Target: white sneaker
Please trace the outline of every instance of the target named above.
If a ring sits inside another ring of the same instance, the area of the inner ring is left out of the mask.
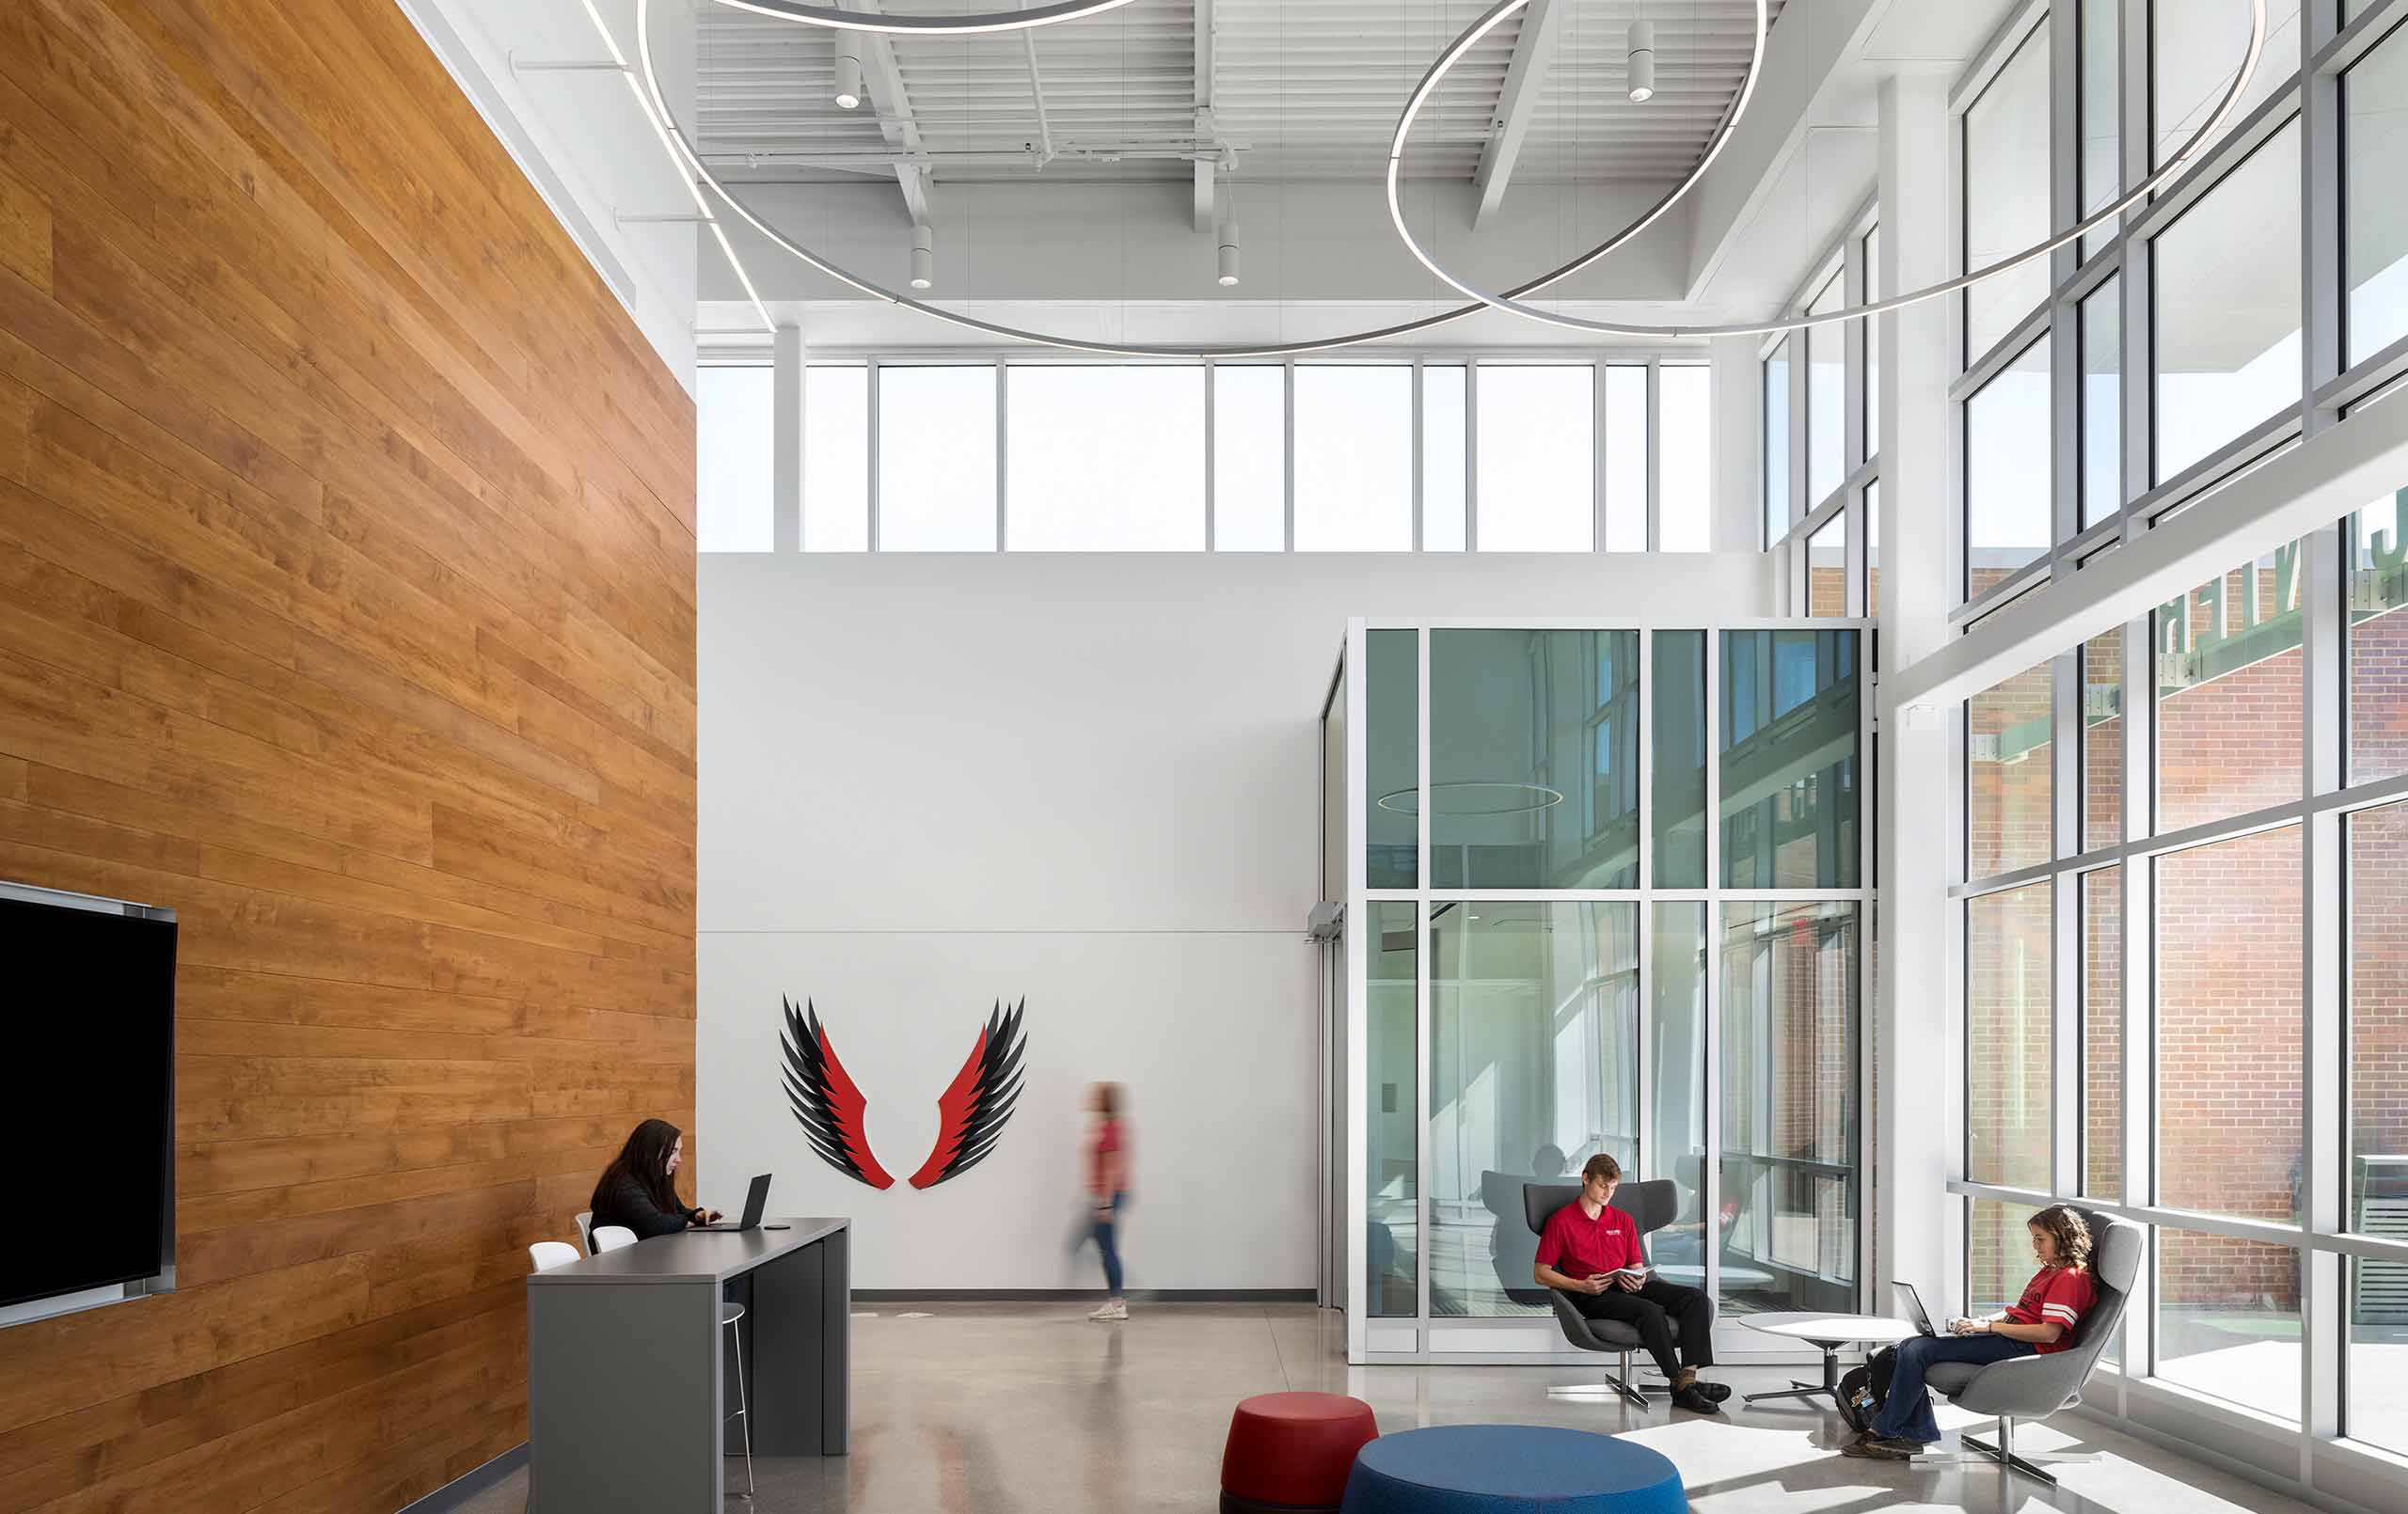
[[[1100,1307],[1086,1316],[1090,1320],[1104,1322],[1124,1321],[1129,1317],[1125,1299],[1109,1299]]]

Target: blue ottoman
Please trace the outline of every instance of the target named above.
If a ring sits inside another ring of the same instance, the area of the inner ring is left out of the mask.
[[[1688,1505],[1679,1474],[1669,1459],[1642,1445],[1603,1435],[1555,1427],[1476,1425],[1429,1427],[1385,1436],[1362,1446],[1346,1487],[1341,1514],[1687,1514]]]

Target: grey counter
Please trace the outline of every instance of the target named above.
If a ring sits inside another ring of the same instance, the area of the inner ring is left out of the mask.
[[[849,1235],[845,1218],[775,1220],[788,1230],[673,1234],[529,1275],[530,1433],[534,1506],[543,1514],[621,1508],[716,1514],[727,1476],[743,1488],[742,1448],[743,1422],[726,1423],[739,1402],[736,1364],[740,1356],[754,1456],[845,1455],[848,1425]],[[744,1304],[745,1316],[732,1331],[719,1323],[721,1300]]]

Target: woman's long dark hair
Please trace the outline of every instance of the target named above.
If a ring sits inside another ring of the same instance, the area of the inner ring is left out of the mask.
[[[681,1137],[680,1128],[664,1120],[650,1117],[635,1127],[619,1154],[602,1175],[595,1191],[596,1200],[623,1175],[632,1178],[660,1210],[672,1214],[684,1212],[665,1166],[670,1152]]]

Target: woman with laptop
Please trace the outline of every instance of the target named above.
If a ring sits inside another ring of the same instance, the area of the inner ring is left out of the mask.
[[[617,1224],[633,1232],[640,1240],[719,1221],[718,1211],[681,1204],[672,1182],[682,1162],[682,1131],[667,1121],[652,1117],[638,1125],[597,1183],[591,1201],[593,1229]]]
[[[2052,1353],[2071,1347],[2082,1320],[2097,1302],[2097,1288],[2089,1265],[2093,1240],[2080,1213],[2058,1204],[2036,1212],[2026,1224],[2034,1254],[2040,1266],[2014,1306],[1993,1316],[1950,1320],[1947,1334],[1919,1334],[1872,1358],[1867,1383],[1842,1394],[1839,1407],[1857,1435],[1841,1448],[1846,1456],[1907,1460],[1941,1436],[1925,1384],[1929,1367],[1944,1361],[1985,1364],[2020,1356]]]

